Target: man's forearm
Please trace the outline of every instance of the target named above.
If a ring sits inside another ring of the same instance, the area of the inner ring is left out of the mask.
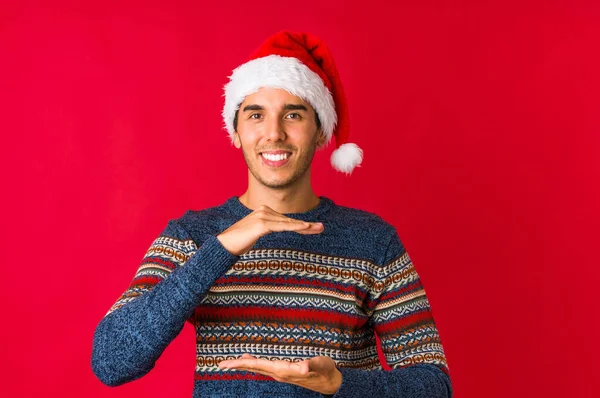
[[[336,398],[362,398],[366,397],[389,398],[452,398],[452,392],[450,377],[438,367],[430,364],[420,364],[390,371],[380,370],[371,371],[348,368],[339,368],[342,374],[342,384],[335,395],[325,396]]]
[[[209,236],[200,248],[184,265],[179,267],[152,289],[103,318],[95,330],[92,355],[92,368],[97,377],[107,385],[116,386],[143,376],[153,368],[156,361],[171,341],[178,335],[200,301],[215,281],[234,264],[237,258],[225,250],[215,236]]]

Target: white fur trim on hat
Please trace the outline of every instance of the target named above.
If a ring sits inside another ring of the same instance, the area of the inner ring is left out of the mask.
[[[233,124],[235,114],[245,97],[257,91],[262,87],[281,88],[307,101],[316,111],[321,122],[322,130],[326,138],[326,145],[330,141],[334,129],[337,123],[337,116],[332,95],[318,74],[313,71],[298,59],[293,57],[284,57],[277,55],[270,55],[265,57],[254,59],[236,68],[230,77],[230,81],[224,87],[225,104],[222,114],[225,123],[225,127],[233,141],[235,132]]]
[[[339,171],[343,172],[347,174],[351,174],[352,170],[357,166],[361,164],[363,157],[363,150],[354,143],[345,143],[335,150],[333,152],[331,156],[331,163],[334,168]]]

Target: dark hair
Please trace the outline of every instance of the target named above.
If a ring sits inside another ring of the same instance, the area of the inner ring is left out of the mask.
[[[234,131],[238,132],[237,131],[237,126],[238,120],[239,106],[237,110],[236,110],[233,122]],[[321,122],[319,118],[318,114],[315,109],[315,122],[316,120],[317,129],[321,128]]]

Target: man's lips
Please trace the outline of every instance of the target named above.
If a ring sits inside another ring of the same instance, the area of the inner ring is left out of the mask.
[[[260,157],[263,163],[268,166],[273,167],[280,167],[287,163],[292,155],[291,152],[279,150],[280,151],[269,151],[260,153]],[[278,160],[271,160],[266,158],[263,154],[274,155],[288,154],[288,156],[282,159]]]
[[[275,150],[277,151],[265,151],[258,153],[260,154],[267,153],[265,154],[273,155],[284,154],[286,153],[291,154],[291,152],[289,151],[279,150]]]

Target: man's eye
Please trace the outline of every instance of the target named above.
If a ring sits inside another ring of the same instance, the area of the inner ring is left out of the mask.
[[[287,117],[291,117],[291,118],[296,119],[300,119],[301,115],[298,113],[291,113],[287,115]],[[295,116],[293,117],[290,116]]]
[[[250,117],[252,119],[257,119],[262,115],[258,114],[251,114]],[[255,117],[256,116],[258,117]]]

